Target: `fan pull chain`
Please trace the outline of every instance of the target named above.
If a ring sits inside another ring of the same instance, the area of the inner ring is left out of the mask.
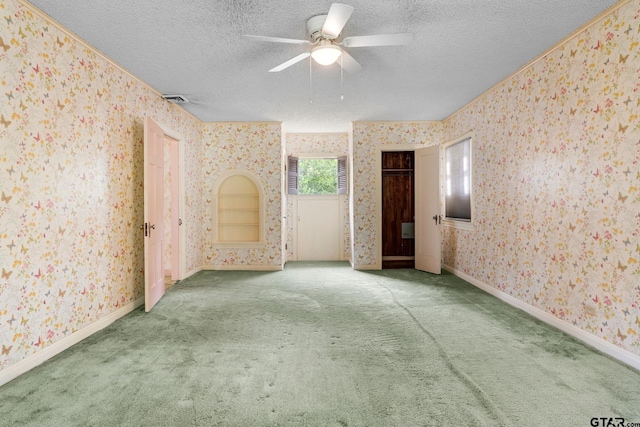
[[[309,80],[310,84],[309,91],[310,89],[309,96],[310,104],[314,103],[313,102],[312,98],[313,94],[312,75],[312,59],[310,55],[309,57]]]
[[[341,69],[341,94],[340,99],[343,100],[344,98],[344,69],[343,65],[344,55],[340,55],[340,59],[341,65],[340,63]]]

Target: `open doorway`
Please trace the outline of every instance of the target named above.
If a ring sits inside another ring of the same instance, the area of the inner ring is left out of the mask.
[[[396,151],[386,152],[382,151],[381,155],[382,213],[381,235],[382,245],[382,269],[399,268],[414,268],[415,264],[414,223],[415,208],[414,195],[414,151]]]

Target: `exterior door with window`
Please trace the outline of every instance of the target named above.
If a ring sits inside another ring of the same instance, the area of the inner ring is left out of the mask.
[[[293,233],[293,259],[301,261],[332,261],[342,259],[344,237],[343,233],[346,213],[342,209],[347,187],[347,178],[346,157],[332,158],[325,158],[319,157],[300,159],[289,155],[287,163],[287,180],[288,194],[293,195],[292,229]]]
[[[433,146],[415,150],[415,268],[424,271],[436,274],[441,274],[441,225],[439,195],[440,186],[439,181],[440,172],[439,167],[439,146]]]

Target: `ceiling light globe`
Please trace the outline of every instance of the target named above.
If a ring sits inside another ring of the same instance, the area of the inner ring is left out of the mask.
[[[321,45],[312,49],[311,57],[319,64],[324,65],[330,65],[336,62],[342,53],[341,49],[337,46],[333,45]]]

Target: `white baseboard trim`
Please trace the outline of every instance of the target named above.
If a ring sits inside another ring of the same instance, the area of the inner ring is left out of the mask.
[[[195,269],[190,271],[186,273],[186,275],[180,280],[183,280],[201,271],[203,269],[201,268],[197,268]]]
[[[615,345],[558,318],[540,309],[518,299],[506,293],[488,285],[454,268],[447,265],[443,265],[443,269],[459,277],[473,285],[503,301],[510,305],[522,310],[534,317],[572,336],[590,346],[636,369],[640,370],[640,357]]]
[[[283,269],[281,264],[275,265],[249,265],[237,264],[235,265],[206,265],[202,267],[202,270],[215,270],[238,271],[280,271]]]
[[[92,323],[64,338],[50,345],[1,371],[0,372],[0,386],[5,384],[41,364],[47,360],[58,354],[104,328],[144,304],[144,297],[132,302],[120,308],[108,315]]]

